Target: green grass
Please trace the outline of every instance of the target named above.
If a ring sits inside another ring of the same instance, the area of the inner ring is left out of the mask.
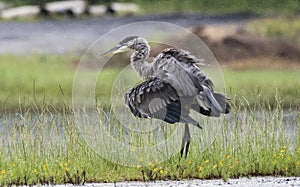
[[[46,101],[50,103],[51,100],[56,103],[63,99],[59,86],[61,86],[66,95],[70,95],[72,79],[72,72],[68,57],[54,56],[32,56],[28,57],[24,56],[8,56],[0,56],[1,65],[0,69],[1,85],[1,105],[9,108],[18,106],[20,104],[26,104],[22,102],[32,103]]]
[[[229,0],[211,0],[213,1],[205,0],[187,0],[181,1],[177,0],[165,1],[158,1],[152,2],[141,0],[136,0],[135,2],[140,5],[141,8],[147,13],[153,14],[158,13],[179,13],[177,12],[186,13],[208,13],[217,14],[232,13],[249,12],[259,14],[277,13],[287,14],[291,14],[299,9],[299,2],[291,1],[292,0],[286,1],[271,0],[263,1],[259,1],[241,0],[236,2]]]
[[[237,71],[225,69],[223,72],[228,94],[233,100],[238,105],[246,105],[240,100],[247,100],[247,105],[254,106],[257,104],[271,105],[269,106],[271,107],[278,102],[283,106],[287,108],[292,107],[299,107],[300,98],[296,96],[300,94],[300,72],[298,69],[290,70],[243,70]]]
[[[4,55],[6,56],[0,56],[1,67],[0,65],[0,76],[1,88],[0,99],[1,109],[9,111],[20,107],[25,108],[39,108],[39,107],[51,109],[59,108],[66,104],[68,106],[71,104],[73,79],[75,75],[76,65],[71,63],[78,60],[73,56],[52,56],[34,55],[29,57],[23,56]],[[105,79],[105,82],[100,82],[98,87],[97,94],[106,100],[109,99],[111,86],[114,82],[111,78],[117,75],[119,70],[115,69],[110,69],[101,73],[101,79]],[[93,75],[98,72],[87,69],[86,72],[87,76]]]
[[[127,0],[121,0],[118,2],[133,2],[137,4],[141,7],[141,14],[171,13],[181,12],[182,13],[189,13],[193,12],[204,13],[211,13],[218,14],[227,13],[246,12],[250,12],[259,14],[276,13],[291,14],[299,11],[299,7],[300,5],[299,1],[287,0],[288,1],[276,0],[266,0],[262,1],[256,0],[241,0],[237,1],[227,0],[171,0],[165,1],[157,0],[153,1],[139,0],[135,0],[131,1]],[[52,0],[15,0],[9,1],[17,5],[34,4],[42,5],[47,2]],[[91,3],[108,4],[113,1],[107,0],[90,0]]]
[[[63,108],[71,105],[72,85],[77,57],[71,56],[50,56],[36,55],[31,57],[6,55],[0,57],[0,83],[1,87],[0,98],[1,105],[0,124],[0,186],[15,184],[81,183],[88,182],[105,182],[131,180],[174,180],[196,178],[202,179],[221,178],[226,179],[244,176],[269,175],[300,176],[300,114],[295,107],[299,106],[300,70],[244,70],[234,71],[227,68],[223,71],[228,94],[232,99],[232,111],[230,122],[222,118],[220,129],[212,120],[202,124],[205,130],[192,129],[194,139],[191,145],[189,157],[179,161],[179,154],[172,155],[170,159],[160,163],[152,154],[141,153],[135,156],[135,150],[117,150],[132,155],[131,159],[139,158],[139,162],[132,167],[128,167],[115,164],[99,156],[97,152],[102,151],[110,153],[114,148],[113,142],[105,142],[96,127],[106,127],[103,110],[110,109],[109,101],[111,88],[115,78],[119,73],[121,69],[113,68],[108,68],[103,71],[98,80],[96,90],[97,98],[102,102],[98,103],[98,111],[101,117],[96,123],[74,121],[74,115]],[[129,132],[130,145],[141,146],[150,146],[156,142],[152,132],[141,137],[136,132]],[[123,142],[125,136],[121,125],[126,125],[128,116],[118,122],[113,114],[109,123],[110,133],[114,132],[114,138]],[[204,150],[199,148],[199,142],[207,142],[211,136],[210,130],[216,130],[216,139]],[[177,126],[173,125],[162,126],[167,134],[163,137],[169,137]],[[98,146],[91,149],[81,135],[86,135]],[[88,76],[97,74],[94,68],[88,68],[82,72]],[[294,114],[294,121],[286,122],[286,115]],[[118,158],[121,154],[111,154],[111,158]],[[90,111],[82,114],[89,119]],[[127,78],[134,77],[130,72]],[[141,121],[135,120],[138,126]]]
[[[32,109],[45,108],[55,110],[60,108],[65,105],[70,106],[72,98],[72,86],[76,68],[75,62],[77,58],[73,56],[47,56],[37,55],[28,57],[24,56],[15,56],[5,55],[0,57],[1,66],[0,67],[0,83],[1,87],[0,98],[0,106],[2,111],[12,111],[20,107],[24,109],[28,108]],[[299,107],[300,69],[288,70],[236,70],[224,69],[223,72],[226,86],[229,97],[238,105],[244,104],[242,99],[246,97],[251,107],[258,103],[274,105],[276,101],[276,93],[281,99],[281,104],[286,107]],[[109,101],[112,87],[114,80],[121,70],[117,68],[106,68],[100,75],[96,88],[96,98],[101,101],[106,108],[110,107]],[[86,76],[92,76],[99,73],[90,68],[86,70]]]
[[[174,154],[169,160],[161,162],[150,153],[139,156],[141,164],[137,163],[134,167],[121,166],[104,159],[88,146],[79,134],[90,133],[89,129],[84,133],[81,128],[79,133],[71,114],[63,113],[57,121],[52,119],[56,114],[46,112],[37,114],[31,113],[20,113],[16,116],[4,115],[1,118],[5,131],[1,130],[0,149],[0,185],[25,184],[73,183],[78,184],[89,182],[108,182],[130,180],[174,180],[198,178],[203,179],[221,178],[225,180],[229,178],[248,177],[260,175],[287,176],[300,176],[300,170],[300,120],[300,113],[295,113],[296,124],[284,125],[284,112],[279,104],[276,109],[270,112],[265,107],[258,110],[259,116],[250,110],[242,111],[234,105],[232,113],[232,121],[228,122],[222,118],[222,125],[213,143],[201,152],[197,143],[201,137],[204,142],[211,136],[209,129],[218,129],[212,121],[208,121],[204,126],[203,135],[194,137],[188,157],[179,161],[179,154]],[[112,151],[111,142],[103,141],[98,133],[92,133],[89,137],[94,140],[101,151]],[[141,142],[140,137],[136,136],[131,132],[129,136],[130,141],[138,145],[147,147],[150,143]],[[111,120],[110,125],[118,130],[117,134],[122,134],[122,125],[127,125]],[[101,120],[92,125],[95,132],[99,125],[103,127],[105,122]],[[154,138],[151,134],[143,133],[142,137],[153,142]],[[162,127],[170,130],[175,129],[177,125],[169,125]],[[239,119],[240,112],[245,112],[245,116]],[[123,136],[117,136],[117,140],[124,141]],[[289,128],[295,129],[288,134],[287,134]],[[134,150],[129,154],[134,157]],[[50,121],[45,119],[50,115]],[[199,128],[194,131],[200,132]],[[111,152],[111,157],[115,156]],[[130,158],[126,156],[125,160]]]
[[[261,35],[266,36],[271,38],[280,39],[292,41],[298,43],[300,43],[300,34],[299,36],[300,30],[300,16],[295,16],[297,17],[282,17],[263,19],[261,19],[250,21],[245,28],[251,32],[257,33]]]

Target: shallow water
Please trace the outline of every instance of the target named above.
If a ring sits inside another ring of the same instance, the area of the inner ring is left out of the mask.
[[[247,14],[220,16],[210,16],[198,14],[189,14],[185,15],[156,15],[148,16],[126,17],[105,17],[101,18],[75,19],[56,21],[58,20],[45,20],[30,22],[0,22],[0,46],[6,46],[1,48],[0,49],[0,54],[34,54],[38,53],[47,54],[63,54],[73,52],[80,52],[84,51],[95,41],[105,33],[120,26],[131,23],[142,21],[161,21],[176,24],[185,27],[189,27],[194,25],[213,24],[238,24],[254,17],[253,15]]]
[[[236,114],[232,113],[221,119],[222,123],[226,122],[227,124],[226,134],[231,137],[232,130],[232,126],[243,128],[245,131],[258,123],[262,130],[266,129],[270,131],[269,133],[283,133],[292,143],[296,141],[299,135],[300,117],[300,111],[286,111],[274,114],[272,111],[266,111],[262,112],[256,111],[250,114],[246,112],[240,112]],[[73,115],[49,114],[31,114],[24,116],[18,113],[7,116],[8,115],[0,117],[0,134],[1,132],[0,140],[6,140],[10,138],[4,135],[9,135],[11,131],[24,128],[26,126],[33,133],[40,133],[41,127],[43,131],[52,132],[44,135],[54,138],[66,136],[64,132],[64,127],[68,124],[74,123],[75,119]],[[85,115],[81,117],[82,123],[88,122],[97,124],[99,121],[98,116],[89,115]],[[148,119],[149,123],[146,130],[154,130],[161,125],[168,126],[168,124],[159,121],[158,123],[152,123]],[[107,129],[111,128],[111,115],[107,112],[104,122]],[[115,136],[118,134],[117,129],[110,131]],[[200,117],[200,124],[205,123],[204,119]],[[126,138],[126,130],[123,132]],[[137,125],[139,125],[139,121],[137,120]],[[154,124],[154,127],[148,127],[150,126]],[[127,131],[131,129],[127,127]]]

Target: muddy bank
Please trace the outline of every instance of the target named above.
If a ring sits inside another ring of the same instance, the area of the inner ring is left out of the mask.
[[[172,181],[164,181],[142,182],[135,181],[131,182],[126,182],[104,183],[90,183],[81,186],[102,187],[125,187],[136,186],[159,187],[172,187],[179,186],[183,187],[210,186],[216,186],[239,187],[249,187],[247,186],[256,187],[269,187],[274,186],[281,187],[292,186],[300,186],[300,177],[276,177],[269,176],[265,177],[256,177],[250,178],[230,179],[226,181],[220,179],[216,180],[194,180]],[[75,185],[54,185],[57,187],[62,187],[66,186],[70,187]]]
[[[274,59],[286,61],[300,62],[300,45],[296,43],[293,43],[290,41],[279,39],[273,39],[248,32],[244,29],[243,25],[232,24],[230,25],[215,25],[198,25],[190,27],[189,26],[189,30],[203,40],[204,42],[212,52],[219,62],[223,63],[223,62],[227,63],[236,60],[244,60],[257,58]],[[183,43],[186,42],[186,37],[181,37],[179,36],[170,40],[175,40],[179,43]],[[159,46],[153,49],[153,53],[154,55],[167,46]]]
[[[218,60],[223,61],[227,61],[239,59],[259,58],[263,57],[270,58],[280,58],[289,60],[300,61],[300,46],[296,44],[289,41],[277,39],[272,39],[254,34],[248,32],[242,28],[236,26],[231,27],[217,26],[195,26],[190,28],[191,31],[202,39],[206,43]]]

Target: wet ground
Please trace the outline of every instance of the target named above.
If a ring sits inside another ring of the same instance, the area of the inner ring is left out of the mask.
[[[218,180],[195,180],[173,181],[165,181],[143,182],[136,182],[138,181],[131,182],[127,182],[105,183],[92,183],[81,186],[98,187],[123,187],[138,186],[157,187],[161,186],[166,187],[174,187],[178,186],[183,187],[190,187],[203,186],[207,187],[211,186],[215,186],[238,187],[281,187],[296,186],[300,186],[300,177],[266,177],[255,177],[251,178],[229,179],[228,181]],[[74,185],[56,185],[56,187],[62,187],[66,186],[71,187]]]
[[[15,22],[11,21],[7,22],[0,22],[0,47],[0,54],[6,54],[4,53],[15,54],[48,53],[62,54],[72,52],[83,52],[95,41],[104,34],[113,29],[122,25],[142,21],[161,21],[176,24],[185,27],[189,27],[194,25],[213,24],[240,24],[247,20],[252,19],[255,15],[244,14],[240,14],[221,16],[211,16],[195,14],[191,14],[189,15],[158,15],[148,16],[126,17],[110,17],[96,18],[76,19],[54,20],[41,20],[29,22]]]

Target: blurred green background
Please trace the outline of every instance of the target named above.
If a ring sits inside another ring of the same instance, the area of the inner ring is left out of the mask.
[[[69,17],[59,17],[52,22],[50,18],[23,19],[9,21],[1,20],[2,27],[7,28],[9,23],[15,28],[12,33],[16,32],[21,33],[32,26],[38,27],[42,24],[47,24],[44,32],[48,34],[47,23],[51,29],[48,35],[41,35],[47,47],[49,40],[46,36],[57,37],[65,35],[63,28],[60,34],[56,34],[56,28],[66,27],[87,22],[81,27],[88,29],[97,21],[100,28],[103,20],[103,24],[118,22],[122,23],[125,19],[134,21],[136,17],[143,20],[148,15],[160,15],[165,22],[168,14],[178,14],[175,19],[185,20],[179,15],[192,13],[199,16],[188,18],[195,19],[193,26],[188,28],[205,42],[216,57],[223,71],[227,90],[232,102],[239,106],[249,105],[254,106],[258,103],[263,103],[267,105],[272,105],[280,99],[282,106],[287,107],[299,107],[300,77],[299,63],[300,59],[300,20],[299,13],[300,1],[289,0],[285,1],[277,0],[267,0],[263,1],[253,0],[242,0],[238,1],[224,0],[185,0],[153,1],[139,0],[129,1],[121,0],[117,2],[125,2],[136,3],[140,8],[137,15],[128,15],[124,17],[112,15],[90,19],[87,15],[80,19]],[[72,83],[77,65],[81,59],[82,52],[71,51],[60,54],[29,53],[25,55],[10,52],[0,54],[0,81],[1,85],[0,102],[2,111],[11,111],[21,108],[38,108],[49,107],[55,110],[63,106],[70,106],[72,95]],[[114,79],[122,67],[120,62],[125,60],[128,64],[128,56],[120,56],[114,66],[107,67],[105,74],[107,81],[98,83],[97,94],[101,101],[103,107],[109,108],[110,89]],[[42,6],[51,0],[14,0],[6,2],[12,3],[16,6],[29,4]],[[232,17],[238,19],[247,13],[256,15],[240,21],[232,22],[225,17],[231,13],[240,13]],[[7,30],[7,34],[3,33],[3,41],[7,42],[4,46],[9,44],[15,36]],[[88,4],[104,4],[108,5],[114,1],[107,0],[89,0]],[[205,19],[213,23],[207,24],[200,23],[202,16],[211,15]],[[26,44],[26,34],[21,34],[17,41],[22,41],[22,36]],[[88,32],[75,28],[75,34]],[[224,22],[220,23],[211,19],[215,16]],[[161,48],[153,48],[156,54]],[[93,73],[93,68],[86,71]],[[244,97],[249,101],[244,103]],[[69,41],[73,39],[72,33]],[[78,35],[74,35],[75,41]]]

